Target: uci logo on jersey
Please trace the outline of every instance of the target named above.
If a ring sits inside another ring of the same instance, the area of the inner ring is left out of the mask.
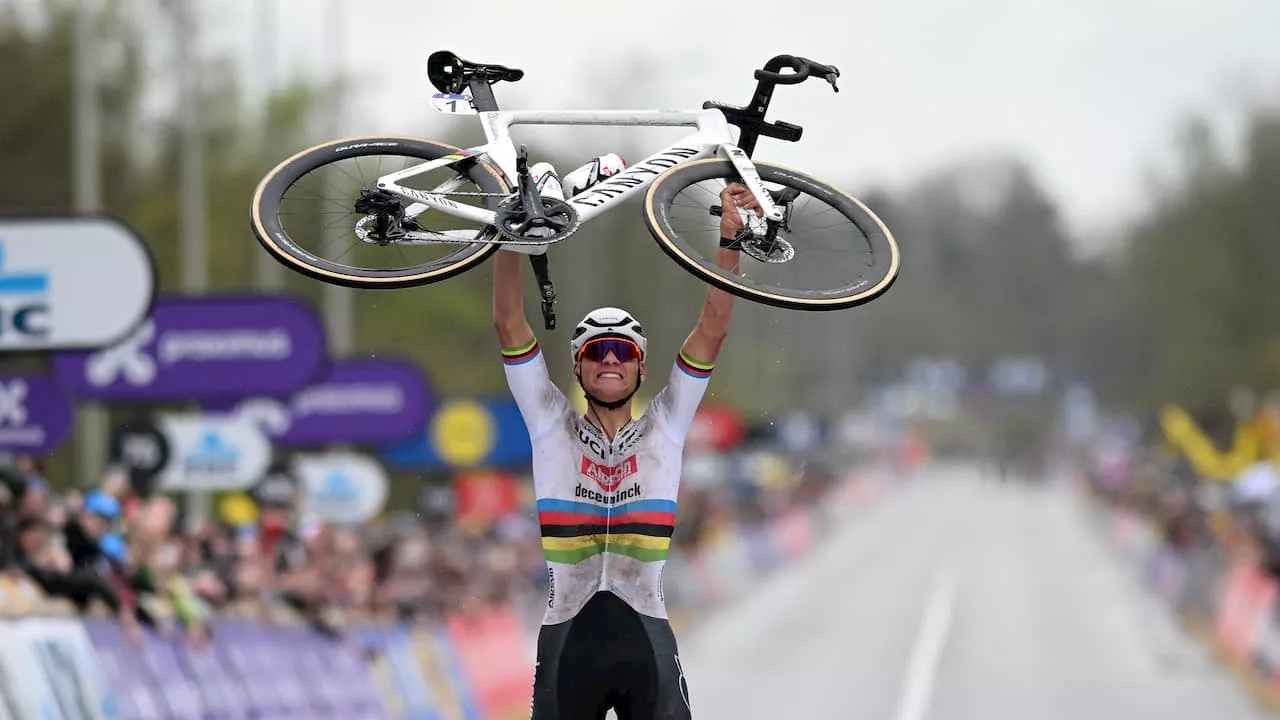
[[[579,425],[578,432],[579,438],[581,443],[587,446],[596,454],[600,456],[604,455],[604,447],[602,443],[598,438],[594,437]]]

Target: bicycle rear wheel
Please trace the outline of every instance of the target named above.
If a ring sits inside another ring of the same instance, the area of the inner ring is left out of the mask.
[[[409,243],[409,238],[378,242],[369,231],[376,214],[355,210],[363,188],[374,188],[378,176],[453,154],[463,153],[459,148],[429,140],[400,137],[368,137],[331,141],[303,151],[280,164],[262,179],[251,201],[251,222],[256,239],[273,257],[290,269],[326,283],[364,289],[392,289],[436,283],[477,266],[498,250],[497,229],[427,209],[414,220],[420,233],[435,233],[442,241]],[[500,171],[477,158],[467,158],[456,164],[401,181],[405,187],[444,194],[457,203],[480,205],[492,210],[512,191]],[[379,212],[402,211],[408,203],[396,197],[384,197]],[[427,252],[444,250],[444,256],[424,260]]]
[[[769,163],[755,162],[759,175],[775,198],[782,197],[786,217],[776,236],[781,241],[756,257],[744,252],[739,276],[719,268],[715,259],[719,245],[719,218],[709,210],[730,178],[738,178],[731,161],[713,158],[686,163],[666,171],[653,182],[645,196],[645,222],[652,236],[670,257],[693,275],[738,297],[777,307],[813,311],[845,309],[867,303],[885,293],[898,277],[901,255],[894,236],[880,218],[854,197],[810,176]]]

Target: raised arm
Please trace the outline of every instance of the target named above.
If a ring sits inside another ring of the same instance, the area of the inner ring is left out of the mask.
[[[501,348],[507,350],[527,347],[534,341],[534,335],[525,315],[521,281],[521,263],[525,261],[525,254],[502,249],[495,254],[493,273],[493,320]]]
[[[495,254],[493,284],[493,320],[501,348],[505,375],[510,389],[520,411],[531,438],[536,439],[562,421],[566,415],[572,415],[572,405],[550,379],[541,349],[524,313],[520,266],[527,256],[523,253],[501,249]]]
[[[708,366],[713,365],[729,330],[734,300],[733,295],[714,286],[708,286],[703,307],[697,323],[685,342],[681,352],[687,361]],[[733,240],[744,224],[736,208],[751,210],[758,209],[758,204],[746,187],[740,184],[731,184],[720,193],[721,208],[720,236],[723,242]],[[718,250],[717,263],[719,267],[734,274],[738,274],[740,267],[740,250],[722,248]]]

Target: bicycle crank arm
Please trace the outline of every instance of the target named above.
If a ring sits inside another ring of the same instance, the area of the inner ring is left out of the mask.
[[[549,271],[549,262],[546,253],[538,255],[530,255],[530,261],[540,289],[541,301],[541,309],[544,321],[544,325],[547,330],[555,330],[556,322],[554,307],[556,299],[556,293]]]
[[[541,225],[547,219],[542,207],[541,197],[528,168],[526,147],[521,146],[517,159],[517,169],[518,191],[521,198],[523,208],[531,224]]]

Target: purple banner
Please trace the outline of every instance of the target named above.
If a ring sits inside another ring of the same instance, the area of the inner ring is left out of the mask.
[[[168,641],[152,632],[146,632],[140,655],[136,654],[130,659],[134,662],[139,662],[150,670],[150,674],[172,717],[191,718],[201,717],[204,713],[204,705],[199,688],[186,672],[177,649]]]
[[[204,402],[205,410],[236,413],[256,421],[276,445],[284,447],[320,446],[332,443],[353,443],[382,444],[402,441],[420,433],[429,415],[432,399],[425,376],[417,365],[405,360],[378,358],[335,361],[317,381],[285,400],[257,397],[239,401],[227,398]]]
[[[252,716],[247,704],[247,696],[240,684],[222,664],[216,649],[211,645],[196,647],[185,645],[182,657],[194,682],[200,689],[205,702],[206,717],[221,720],[248,720]]]
[[[72,427],[74,411],[73,400],[52,377],[36,375],[0,376],[0,450],[41,454],[54,450],[66,439]]]
[[[272,675],[273,666],[269,658],[264,658],[255,639],[259,627],[244,620],[225,620],[214,625],[213,632],[215,651],[228,669],[243,682],[246,695],[254,714],[267,717],[280,716],[287,714],[276,687],[277,678]]]
[[[121,718],[199,718],[203,720],[282,720],[299,717],[350,720],[384,720],[388,717],[371,672],[354,649],[303,627],[278,627],[240,619],[228,619],[214,622],[211,645],[196,647],[180,634],[166,639],[148,631],[139,646],[129,643],[114,621],[91,618],[85,624],[107,682],[118,698]]]
[[[322,372],[326,363],[326,340],[323,327],[315,311],[300,301],[282,297],[169,297],[157,300],[148,319],[135,332],[117,345],[97,351],[60,353],[54,356],[54,368],[59,381],[76,395],[93,399],[132,401],[187,400],[220,397],[238,398],[255,395],[286,396],[303,388]]]
[[[99,618],[86,618],[84,624],[107,683],[117,699],[120,718],[137,718],[141,720],[162,720],[171,714],[148,669],[138,661],[138,648],[127,642],[119,626],[115,621]]]

